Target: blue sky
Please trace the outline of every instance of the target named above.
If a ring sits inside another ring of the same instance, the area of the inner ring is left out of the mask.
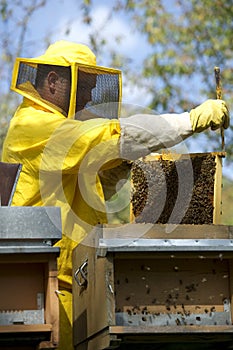
[[[66,39],[82,43],[89,45],[89,34],[95,30],[96,32],[109,39],[108,46],[116,49],[115,42],[111,40],[114,36],[119,35],[123,37],[123,39],[118,46],[121,53],[129,55],[137,64],[145,56],[149,49],[149,46],[141,35],[135,32],[128,17],[124,13],[115,14],[107,23],[111,1],[103,1],[93,0],[93,22],[91,26],[91,29],[83,24],[78,18],[81,18],[80,9],[80,5],[81,1],[69,0],[48,0],[46,6],[41,8],[31,17],[29,25],[29,31],[26,39],[30,42],[32,40],[38,44],[33,49],[34,53],[38,52],[39,53],[44,50],[44,43],[40,40],[47,35],[51,34],[54,40]],[[66,35],[66,31],[69,24],[71,24],[71,30],[68,36]],[[105,65],[104,58],[99,64]],[[138,54],[135,56],[135,51]]]
[[[132,60],[132,64],[136,69],[141,67],[142,60],[146,57],[150,49],[144,37],[134,30],[128,17],[122,13],[116,14],[108,21],[109,12],[111,1],[103,1],[93,0],[93,22],[91,28],[85,25],[81,22],[80,5],[83,1],[67,0],[48,0],[46,6],[39,9],[32,15],[29,22],[29,26],[22,55],[26,57],[31,57],[39,55],[43,53],[46,47],[45,38],[51,38],[55,41],[64,39],[90,45],[89,36],[90,32],[95,31],[108,39],[108,49],[112,48],[116,49],[116,44],[113,39],[116,35],[121,37],[122,39],[118,45],[119,52]],[[128,86],[124,85],[123,98],[127,103],[137,103],[145,105],[150,101],[150,96],[143,97],[143,89],[136,86]],[[108,52],[106,51],[102,57],[97,56],[97,64],[105,66],[109,66],[108,59]],[[68,36],[65,34],[69,25],[71,29]],[[125,77],[123,69],[123,84]]]

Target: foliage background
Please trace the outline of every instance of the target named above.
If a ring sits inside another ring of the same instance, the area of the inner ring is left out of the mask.
[[[233,25],[233,11],[232,0],[114,0],[110,1],[84,0],[24,0],[0,0],[0,93],[0,150],[10,120],[20,99],[16,94],[10,92],[11,74],[15,56],[31,57],[41,54],[49,44],[56,40],[65,39],[82,42],[90,46],[97,56],[98,64],[122,69],[123,73],[123,100],[151,108],[158,112],[178,112],[191,109],[208,98],[216,98],[214,67],[219,65],[221,72],[223,97],[232,111],[233,100],[232,90],[233,82],[233,43],[232,39]],[[233,224],[233,216],[228,208],[232,208],[232,180],[233,135],[231,126],[225,133],[227,155],[223,169],[227,176],[223,189],[223,220]],[[221,150],[221,140],[218,132],[206,132],[188,141],[191,150],[201,152]]]

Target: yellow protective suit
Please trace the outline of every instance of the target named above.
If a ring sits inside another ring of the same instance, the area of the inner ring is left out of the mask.
[[[59,296],[61,309],[60,314],[60,342],[59,349],[64,350],[72,349],[72,335],[71,331],[72,321],[72,250],[96,224],[106,222],[106,217],[103,190],[98,173],[99,169],[107,169],[119,165],[119,148],[120,126],[118,120],[93,119],[83,122],[67,118],[57,109],[46,108],[39,102],[35,103],[35,93],[33,100],[25,97],[11,121],[9,129],[3,146],[2,161],[7,162],[21,162],[23,166],[12,204],[16,206],[57,206],[61,207],[62,223],[62,239],[57,244],[60,248],[60,255],[58,259],[58,273],[60,292]],[[66,60],[70,59],[69,54]]]

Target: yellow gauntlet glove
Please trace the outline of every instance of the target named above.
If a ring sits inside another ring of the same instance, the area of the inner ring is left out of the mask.
[[[190,111],[190,118],[193,131],[198,133],[210,127],[213,131],[221,127],[227,129],[230,121],[230,117],[228,109],[225,102],[222,100],[208,100],[203,103]]]

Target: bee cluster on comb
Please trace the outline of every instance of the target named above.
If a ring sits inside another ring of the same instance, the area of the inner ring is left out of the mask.
[[[200,154],[192,154],[189,156],[181,156],[176,158],[159,156],[154,159],[144,160],[137,160],[132,164],[131,173],[132,188],[131,189],[131,210],[136,223],[151,223],[164,224],[168,223],[175,224],[210,224],[214,223],[214,218],[216,182],[216,168],[218,155],[213,153],[202,153]]]

